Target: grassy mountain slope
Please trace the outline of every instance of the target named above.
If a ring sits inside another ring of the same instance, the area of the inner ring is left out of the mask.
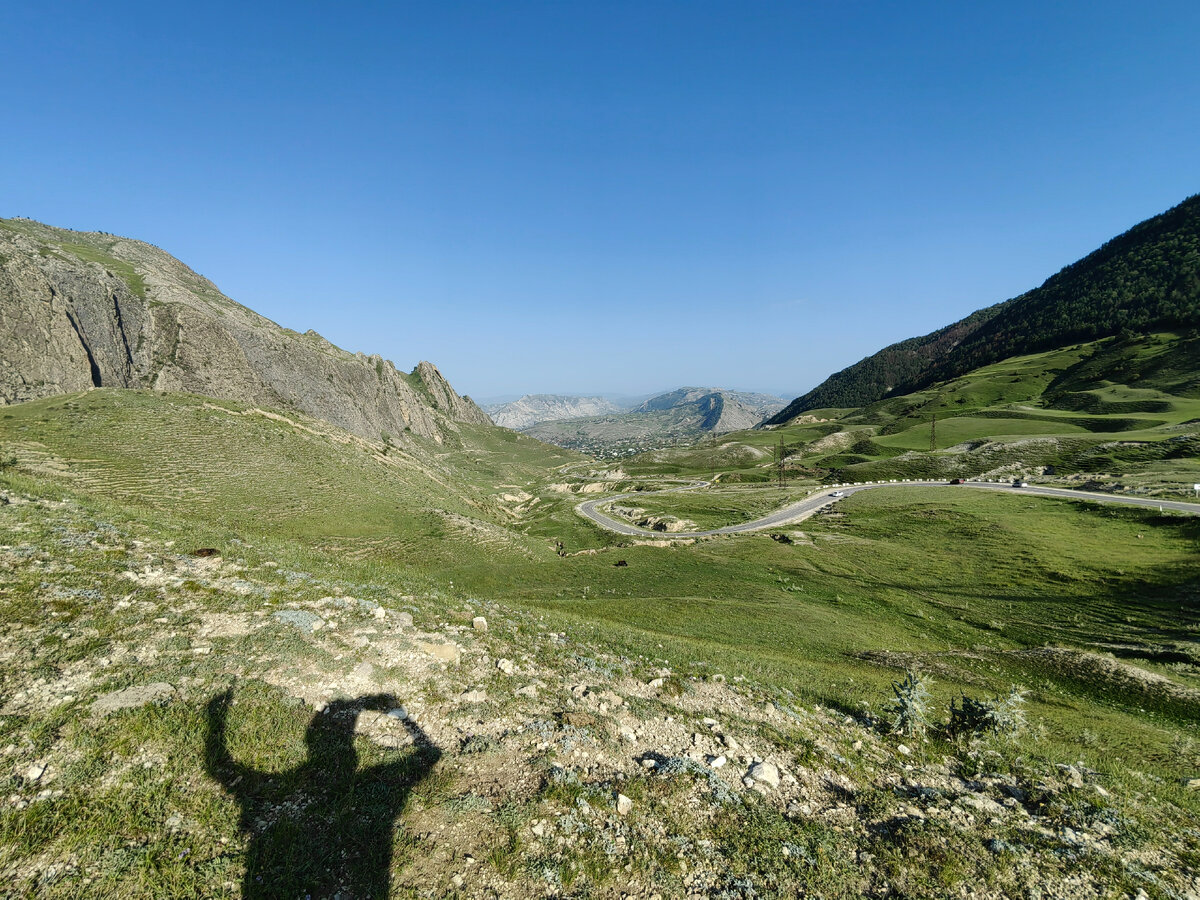
[[[395,801],[402,810],[387,871],[396,896],[652,895],[942,897],[961,888],[991,899],[1022,894],[1030,884],[1047,893],[1182,893],[1197,875],[1200,795],[1181,786],[1200,760],[1190,742],[1199,706],[1194,520],[1151,512],[901,487],[851,498],[834,514],[813,518],[785,544],[764,534],[665,547],[620,540],[574,514],[580,491],[600,477],[589,462],[497,428],[464,429],[459,442],[401,452],[313,421],[194,396],[99,390],[0,409],[0,695],[0,747],[9,776],[0,818],[0,866],[14,892],[56,898],[233,896],[238,881],[301,897],[323,862],[269,823],[296,821],[316,846],[336,846],[341,769],[311,765],[313,723],[336,722],[345,700],[387,691],[412,714],[418,732],[375,709],[359,717],[351,739],[359,768],[390,766],[397,797],[362,783],[352,810],[360,819]],[[930,717],[943,724],[960,690],[986,698],[1029,687],[1029,726],[1016,741],[987,733],[954,739],[935,726],[926,740],[891,734],[890,682],[915,664],[932,678]],[[106,713],[95,705],[156,685],[157,700]],[[780,784],[745,787],[756,756],[781,768]],[[259,830],[241,831],[238,797],[262,804]],[[248,774],[227,778],[215,744]]]
[[[894,344],[836,374],[768,420],[766,424],[783,424],[806,412],[827,407],[860,407],[890,396],[906,394],[1013,356],[1034,353],[1118,334],[1191,327],[1200,324],[1200,194],[1136,226],[1048,279],[1043,285],[1020,296],[985,309],[933,333]]]
[[[716,475],[725,482],[769,482],[776,478],[779,446],[784,445],[787,478],[862,481],[884,478],[1027,477],[1179,497],[1200,479],[1200,334],[1189,332],[1112,338],[1005,360],[915,392],[878,401],[858,409],[813,410],[789,426],[727,435],[717,445],[661,450],[627,460],[623,466],[630,474]]]

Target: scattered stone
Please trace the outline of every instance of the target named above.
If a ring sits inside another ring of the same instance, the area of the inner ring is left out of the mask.
[[[387,611],[384,607],[380,606],[376,606],[373,610],[373,614],[376,619],[382,620],[387,618]]]
[[[473,618],[472,625],[475,631],[482,633],[486,633],[488,630],[488,624],[486,618],[482,616],[478,616]]]
[[[510,676],[516,673],[517,668],[514,662],[508,659],[503,658],[498,661],[496,667],[501,673]]]
[[[538,689],[536,685],[531,684],[515,690],[515,695],[532,698],[536,698],[538,695]]]
[[[479,689],[474,689],[462,693],[459,698],[460,702],[467,703],[481,703],[487,700],[486,691]]]
[[[295,610],[290,609],[273,612],[272,617],[284,624],[290,625],[304,632],[313,633],[325,625],[324,620],[309,610]]]
[[[641,760],[641,766],[648,770],[656,768],[658,764],[656,760],[648,757]]]
[[[364,680],[371,680],[374,675],[374,666],[368,662],[362,662],[352,670],[352,676]]]
[[[910,748],[903,744],[897,745],[897,751],[900,755],[905,756],[909,756],[912,752]]]
[[[1200,778],[1194,778],[1188,779],[1185,783],[1185,787],[1191,790],[1200,790]]]
[[[633,805],[632,800],[623,794],[618,794],[616,808],[619,815],[624,816],[628,815],[632,811]]]
[[[622,739],[629,743],[636,743],[637,739],[636,735],[631,729],[623,729],[621,732]]]
[[[852,749],[855,751],[861,751],[863,747],[863,742],[860,740],[855,740],[852,745]]]
[[[708,765],[713,769],[719,769],[727,764],[727,759],[725,755],[720,755],[708,758]]]
[[[386,714],[389,717],[397,719],[402,721],[408,718],[408,712],[402,705],[388,710]]]
[[[540,837],[544,836],[545,832],[545,826],[543,821],[539,820],[532,824],[531,830],[534,835]]]
[[[146,685],[134,686],[103,695],[94,702],[91,707],[92,714],[105,715],[118,710],[139,708],[149,703],[161,701],[175,693],[174,686],[164,682],[155,682]]]
[[[392,618],[394,623],[400,627],[413,627],[413,618],[410,612],[398,612],[393,614]]]
[[[46,763],[36,762],[30,766],[26,773],[26,780],[32,782],[38,782],[48,767]]]
[[[450,663],[457,664],[460,656],[460,649],[455,643],[433,643],[419,642],[418,647],[421,651],[439,660]]]
[[[663,687],[664,683],[664,679],[662,677],[653,679],[648,682],[648,686],[654,689],[658,689]]]
[[[741,748],[738,742],[732,735],[726,734],[722,736],[722,741],[727,749],[732,752],[736,752]]]
[[[1082,788],[1084,784],[1082,773],[1077,767],[1073,765],[1059,764],[1057,767],[1069,785],[1074,788]]]
[[[559,714],[560,721],[565,725],[577,728],[584,728],[596,725],[597,720],[592,714],[581,711],[567,711]]]
[[[756,782],[765,784],[772,788],[777,788],[780,783],[780,774],[778,769],[774,764],[767,762],[757,762],[750,769],[747,776]]]

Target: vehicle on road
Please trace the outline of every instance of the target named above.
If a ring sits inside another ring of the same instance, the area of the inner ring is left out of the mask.
[[[948,483],[951,485],[961,485],[966,483],[966,480],[962,478],[954,478]]]
[[[1012,487],[1026,488],[1030,486],[1028,482],[1023,481],[1019,479],[1015,479],[1012,483]]]
[[[840,498],[844,496],[844,492],[840,490],[837,490],[832,492],[829,496],[835,498]]]

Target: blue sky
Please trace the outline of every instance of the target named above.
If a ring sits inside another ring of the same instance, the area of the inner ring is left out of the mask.
[[[147,239],[179,257],[235,299],[295,330],[314,329],[347,349],[381,353],[404,368],[432,359],[461,391],[480,397],[529,392],[642,392],[696,383],[797,394],[887,343],[925,332],[1032,287],[1112,236],[1200,190],[1200,3],[646,2],[628,3],[52,3],[9,5],[1,26],[0,214]]]

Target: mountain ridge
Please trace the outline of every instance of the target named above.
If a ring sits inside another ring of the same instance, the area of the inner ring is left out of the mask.
[[[485,406],[484,411],[488,413],[497,425],[514,429],[518,429],[543,422],[608,414],[620,412],[623,408],[605,397],[599,395],[585,396],[550,394],[527,394],[514,401]]]
[[[0,405],[103,386],[180,391],[304,412],[364,437],[405,443],[414,435],[441,443],[462,424],[490,424],[490,419],[469,398],[461,397],[432,363],[422,361],[408,374],[380,356],[346,352],[311,330],[303,334],[287,329],[222,294],[213,283],[153,244],[99,232],[76,232],[24,219],[0,219]]]
[[[709,388],[683,387],[652,396],[630,410],[604,415],[542,422],[522,428],[522,432],[552,444],[602,455],[622,455],[637,449],[650,449],[663,441],[691,441],[755,427],[766,416],[783,405],[783,399],[768,395]]]
[[[1200,325],[1200,197],[1199,193],[1111,239],[1090,254],[1058,271],[1040,286],[1014,298],[986,307],[931,333],[895,343],[834,374],[762,424],[781,425],[812,409],[860,407],[881,399],[904,395],[1011,356],[1027,354],[1133,331]]]

